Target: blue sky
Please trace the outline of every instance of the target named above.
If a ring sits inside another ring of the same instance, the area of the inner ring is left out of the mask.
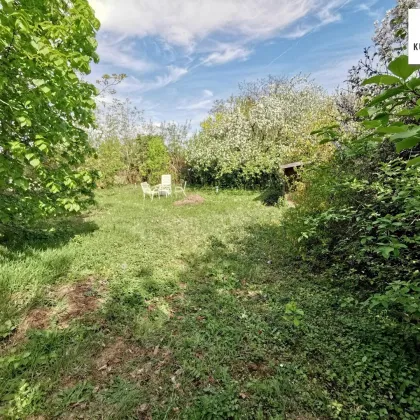
[[[194,129],[205,117],[215,99],[222,99],[237,91],[238,83],[257,79],[270,75],[291,75],[302,72],[311,74],[316,81],[331,92],[346,78],[347,70],[361,57],[364,47],[370,45],[375,20],[381,20],[387,10],[395,4],[393,0],[109,0],[90,0],[102,24],[98,37],[101,63],[93,66],[90,79],[94,80],[104,73],[125,73],[129,76],[118,88],[118,96],[130,98],[137,107],[145,110],[145,116],[156,121],[180,121],[191,120]]]

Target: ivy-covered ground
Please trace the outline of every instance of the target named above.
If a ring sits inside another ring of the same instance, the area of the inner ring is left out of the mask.
[[[0,405],[3,418],[107,418],[267,419],[366,418],[369,410],[387,419],[387,406],[392,403],[388,387],[390,369],[399,344],[383,333],[379,324],[342,291],[338,294],[327,280],[317,277],[289,259],[290,251],[282,236],[281,220],[284,209],[263,206],[254,193],[197,191],[205,200],[204,204],[174,207],[173,199],[143,200],[138,188],[127,187],[99,192],[97,206],[82,218],[57,224],[50,234],[28,233],[26,239],[0,247]],[[405,364],[400,354],[398,363]]]

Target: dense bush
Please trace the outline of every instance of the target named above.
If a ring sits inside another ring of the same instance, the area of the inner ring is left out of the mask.
[[[97,184],[101,187],[105,187],[112,186],[115,182],[116,177],[124,168],[124,163],[122,159],[122,147],[119,141],[114,138],[109,138],[98,144],[96,151],[96,156],[90,159],[87,163],[88,166],[94,167],[99,171],[100,177]]]
[[[336,279],[342,283],[364,293],[382,292],[390,288],[395,291],[396,284],[410,287],[407,283],[419,281],[418,263],[420,258],[419,216],[420,202],[420,169],[416,167],[405,168],[405,162],[395,160],[390,162],[380,164],[372,179],[368,176],[351,178],[349,173],[333,181],[330,185],[330,198],[325,202],[326,210],[319,212],[313,212],[306,215],[299,239],[299,246],[305,259],[318,269],[331,268]],[[402,311],[405,315],[401,320],[413,321],[413,326],[419,334],[420,295],[413,301],[415,290],[405,290],[408,296],[406,304],[401,301],[395,303],[403,304]],[[388,305],[381,297],[376,303]],[[418,300],[416,308],[414,302]]]
[[[166,146],[165,145],[162,137],[158,136],[139,136],[136,140],[144,145],[144,149],[140,155],[144,158],[139,162],[139,170],[141,179],[145,179],[151,183],[159,183],[161,175],[169,171],[170,156]]]
[[[346,304],[360,309],[376,319],[379,332],[376,343],[365,347],[362,362],[354,362],[352,370],[341,377],[332,378],[337,390],[356,386],[365,389],[363,397],[357,391],[353,395],[354,408],[339,406],[338,418],[418,418],[420,414],[420,373],[417,354],[420,347],[420,156],[420,78],[416,77],[419,66],[409,66],[406,55],[401,55],[389,62],[387,74],[376,74],[362,83],[375,86],[364,99],[366,106],[354,116],[358,127],[353,136],[340,125],[330,126],[315,132],[324,142],[334,141],[337,147],[333,157],[329,162],[308,167],[303,174],[303,182],[294,195],[297,206],[286,215],[284,230],[289,243],[295,246],[302,260],[325,281],[337,288],[337,294],[351,293],[353,297]],[[350,361],[362,355],[354,348],[348,350],[347,356]],[[361,327],[347,320],[354,330]],[[349,394],[341,397],[349,401]]]
[[[330,269],[334,277],[347,286],[351,286],[370,299],[372,305],[386,307],[402,324],[409,334],[420,340],[420,279],[418,267],[420,256],[419,214],[420,210],[420,168],[416,145],[419,141],[420,128],[418,122],[420,115],[420,106],[412,104],[420,99],[420,78],[411,77],[417,68],[408,65],[407,56],[401,56],[390,63],[389,69],[394,75],[377,75],[364,83],[375,83],[385,86],[380,93],[369,101],[368,106],[358,113],[368,132],[363,137],[342,145],[329,165],[314,168],[309,177],[308,189],[301,197],[303,204],[297,211],[299,229],[294,226],[293,234],[297,240],[303,257],[316,267]],[[326,141],[341,138],[335,128],[328,127],[317,132]],[[402,157],[396,159],[398,151]]]

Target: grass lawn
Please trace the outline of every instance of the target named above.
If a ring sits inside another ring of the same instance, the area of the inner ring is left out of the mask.
[[[365,349],[374,347],[381,329],[352,306],[352,301],[300,267],[285,260],[287,245],[282,238],[281,218],[283,210],[263,206],[252,193],[198,191],[206,200],[200,205],[174,207],[172,199],[142,200],[139,189],[128,187],[98,192],[98,205],[82,218],[57,224],[54,233],[29,236],[24,244],[11,243],[0,248],[0,407],[5,418],[187,418],[312,419],[338,416],[343,405],[356,411],[371,398],[377,399],[382,389],[373,381],[363,390],[371,371],[366,368],[366,378],[355,379],[350,387],[342,376],[354,362],[367,362]]]

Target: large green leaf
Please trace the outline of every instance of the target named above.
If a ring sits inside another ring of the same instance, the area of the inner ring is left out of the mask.
[[[363,108],[357,112],[356,115],[358,117],[368,117],[369,115],[368,108]]]
[[[418,156],[408,161],[407,164],[409,166],[415,166],[420,165],[420,156]]]
[[[402,110],[397,113],[398,116],[407,116],[420,115],[420,108],[418,105],[417,107],[410,109],[406,109]]]
[[[377,75],[367,79],[362,83],[363,85],[374,84],[378,84],[391,85],[396,84],[401,82],[402,81],[398,78],[394,76],[388,75]]]
[[[404,79],[405,80],[409,78],[416,70],[420,69],[420,65],[412,65],[408,64],[408,56],[406,55],[402,55],[400,56],[395,59],[389,64],[388,69],[395,75]]]
[[[416,146],[420,141],[420,137],[409,137],[411,138],[407,138],[397,143],[396,144],[396,149],[398,153],[402,151],[403,150],[410,149]]]
[[[393,252],[395,248],[390,246],[380,246],[382,247],[378,247],[378,251],[382,254],[383,257],[387,259],[389,258],[391,253]]]
[[[414,127],[416,128],[408,129],[407,131],[394,134],[390,139],[393,141],[397,140],[404,139],[420,135],[420,127]]]
[[[393,88],[388,89],[371,100],[371,101],[369,105],[372,106],[380,103],[386,100],[403,92],[404,92],[404,87],[400,86],[399,87]]]
[[[408,130],[407,126],[389,126],[387,127],[381,127],[376,130],[377,133],[387,134],[391,134],[404,132]]]
[[[366,128],[376,128],[381,126],[382,125],[382,121],[380,120],[366,120],[368,121],[363,121],[362,125],[363,124]]]
[[[407,82],[407,86],[411,89],[414,89],[420,86],[420,78],[412,78]]]
[[[33,158],[30,162],[30,165],[34,167],[38,167],[40,164],[40,160],[36,158],[34,160]]]
[[[45,80],[39,79],[34,79],[32,80],[34,84],[34,85],[38,87],[41,86],[46,83]]]

